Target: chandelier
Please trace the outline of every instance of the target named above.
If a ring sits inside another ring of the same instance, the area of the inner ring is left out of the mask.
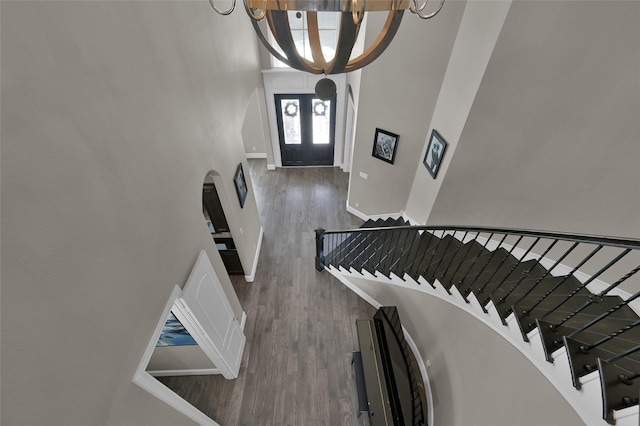
[[[399,27],[404,13],[406,9],[423,19],[429,19],[438,14],[444,4],[442,0],[433,12],[425,12],[429,0],[243,0],[245,9],[250,18],[257,36],[268,51],[277,59],[292,68],[309,73],[326,75],[352,72],[372,63],[389,46]],[[365,13],[372,12],[387,12],[386,22],[374,42],[359,56],[351,58],[352,53]],[[332,58],[326,58],[321,43],[321,33],[318,22],[318,12],[332,12],[340,15],[336,41],[335,52]],[[310,59],[298,51],[291,27],[290,12],[294,13],[295,18],[300,19],[304,12],[307,25],[307,38],[310,49]],[[335,84],[325,77],[319,81],[315,91],[320,96],[324,91],[324,97],[335,95]],[[275,48],[263,32],[259,24],[265,18],[272,35],[281,51]],[[229,15],[234,11],[236,0],[232,0],[231,7],[226,11],[217,9],[213,0],[209,1],[214,10],[221,15]]]

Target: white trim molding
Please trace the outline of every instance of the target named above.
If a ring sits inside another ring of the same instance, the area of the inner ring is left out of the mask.
[[[257,245],[251,272],[250,275],[245,275],[245,280],[248,282],[252,282],[254,281],[258,263],[264,233],[262,225],[259,233],[259,237]]]
[[[221,374],[220,370],[216,368],[212,369],[197,369],[175,370],[155,370],[153,371],[149,370],[146,372],[155,377],[170,376],[177,376],[200,375],[216,375]]]
[[[265,159],[267,158],[267,154],[265,153],[247,153],[245,154],[247,159]]]
[[[164,327],[165,321],[176,301],[182,293],[181,287],[175,286],[169,298],[158,323],[148,343],[142,358],[134,374],[132,381],[137,385],[186,416],[196,422],[203,426],[221,426],[152,376],[146,369],[155,348],[156,343]]]

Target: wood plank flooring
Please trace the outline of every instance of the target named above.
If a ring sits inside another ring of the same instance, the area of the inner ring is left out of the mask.
[[[365,416],[357,419],[357,397],[353,370],[351,364],[351,352],[358,347],[354,320],[371,317],[375,310],[328,273],[314,271],[315,228],[341,229],[358,227],[363,222],[345,211],[348,175],[337,168],[290,168],[266,171],[266,160],[249,160],[251,177],[264,231],[264,238],[254,283],[245,283],[243,277],[231,277],[247,317],[245,331],[247,338],[239,379],[226,381],[222,376],[195,376],[158,378],[164,383],[223,426],[252,425],[361,425]]]

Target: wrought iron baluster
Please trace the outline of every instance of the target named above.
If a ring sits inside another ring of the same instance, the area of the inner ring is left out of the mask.
[[[553,267],[547,270],[534,284],[530,289],[526,292],[516,301],[515,301],[513,305],[517,305],[529,295],[534,290],[535,290],[538,285],[548,276],[558,263],[556,263]],[[552,243],[537,260],[544,259],[546,255],[550,252],[559,241],[557,238]]]
[[[473,258],[472,261],[464,274],[462,279],[458,281],[458,286],[462,287],[464,280],[468,275],[471,270],[475,264],[479,259],[479,257],[483,254],[486,249],[486,247],[491,240],[494,234],[495,233],[491,233],[483,245],[479,255],[478,256]],[[480,233],[479,231],[476,237],[476,241],[479,237]]]
[[[580,286],[575,289],[565,298],[559,303],[551,309],[540,318],[544,320],[548,315],[556,310],[565,303],[572,297],[578,293],[581,290],[585,288],[594,280],[603,273],[610,268],[624,257],[632,250],[627,249],[612,260],[589,279]],[[603,248],[600,245],[599,248]]]
[[[513,251],[517,246],[520,242],[524,236],[520,236],[516,242],[508,253],[503,259],[493,272],[493,273],[484,285],[479,289],[479,293],[483,293],[485,288],[487,287],[489,283],[491,283],[493,278],[497,272],[502,266],[507,259],[511,256]]]
[[[553,265],[538,281],[534,286],[534,288],[548,275],[555,269],[563,260],[580,244],[577,242],[575,242]],[[517,301],[513,304],[515,305],[519,303],[529,294],[530,294],[531,290],[530,290]],[[531,309],[527,309],[522,312],[526,315],[528,315]],[[569,277],[567,276],[561,283],[565,281]]]
[[[315,229],[316,239],[316,256],[315,260],[316,266],[316,270],[321,271],[324,269],[324,234],[325,230],[321,228]]]
[[[608,362],[614,362],[618,360],[628,356],[636,352],[640,351],[640,345],[638,345],[634,347],[629,349],[606,360]]]
[[[419,267],[422,262],[429,254],[428,249],[430,246],[434,237],[437,238],[434,232],[424,231],[428,233],[428,238],[424,247],[425,251],[421,257],[418,253],[420,248],[420,244],[418,247],[414,257],[411,263],[407,269],[410,271],[411,275],[415,274],[413,273],[419,274]]]
[[[531,271],[526,271],[522,273],[522,274],[519,280],[508,290],[506,294],[498,299],[498,303],[503,303],[506,299],[520,284],[528,274],[527,273]],[[506,280],[517,267],[519,263],[515,263],[512,267],[508,274],[507,274],[493,292],[490,294],[493,295],[499,287],[500,287],[504,284]],[[522,257],[520,261],[523,261],[533,248],[540,240],[542,238],[538,237],[528,249]]]
[[[588,301],[581,307],[577,310],[573,312],[559,322],[550,325],[550,329],[556,328],[562,325],[568,321],[576,315],[598,300],[601,300],[605,295],[639,271],[640,271],[640,265],[639,265],[616,282],[592,298]],[[629,299],[625,304],[627,304],[636,297],[640,296],[640,292],[633,297]]]
[[[434,277],[432,278],[436,279],[436,273],[443,259],[451,244],[455,238],[456,231],[455,230],[445,249],[443,254],[440,258],[437,265],[436,266],[433,273]],[[428,272],[430,268],[430,264],[425,272],[425,275],[428,276]],[[445,235],[446,231],[443,231],[443,236],[441,237],[441,241],[443,240]],[[434,285],[434,283],[431,284]]]
[[[486,268],[493,259],[500,248],[505,239],[507,238],[508,234],[505,233],[495,249],[493,251],[486,263],[485,263],[480,271],[475,277],[479,277],[484,272]],[[463,278],[463,284],[464,282],[465,281],[467,277]]]
[[[547,298],[551,294],[556,290],[571,276],[581,267],[585,264],[599,251],[604,247],[601,245],[599,245],[586,257],[562,280],[554,286],[535,302],[531,307],[525,310],[529,312],[535,308]],[[574,246],[575,247],[578,243],[575,243]]]
[[[407,236],[406,235],[405,241],[401,250],[401,255],[396,263],[392,267],[393,270],[398,272],[403,279],[406,265],[412,252],[414,246],[417,239],[419,239],[419,233],[409,231],[405,231]],[[407,241],[410,240],[408,249],[406,249]]]
[[[468,234],[468,231],[466,231],[463,236],[461,240],[461,245],[458,246],[451,257],[447,266],[445,269],[445,271],[440,274],[442,278],[444,278],[450,267],[460,248],[464,245],[464,241]],[[454,234],[454,239],[455,237],[455,232]]]
[[[456,269],[452,275],[452,279],[455,277],[463,263],[465,262],[473,246],[473,242],[472,244],[470,240],[470,243],[468,248],[463,257],[458,263],[458,265]],[[475,237],[472,238],[472,241],[476,241],[480,234],[478,231],[475,236]],[[455,285],[455,282],[451,284]],[[463,239],[463,244],[464,242],[464,237]],[[470,264],[473,265],[473,263]]]
[[[581,345],[580,350],[584,353],[588,353],[591,349],[595,348],[604,343],[611,340],[616,337],[634,328],[640,324],[640,318],[632,323],[625,326],[611,334],[597,341],[592,344],[586,345]]]
[[[640,297],[640,290],[628,299],[609,309],[578,329],[569,334],[567,337],[573,338],[573,337],[589,328],[605,318],[612,314],[616,311],[627,305],[634,300]]]

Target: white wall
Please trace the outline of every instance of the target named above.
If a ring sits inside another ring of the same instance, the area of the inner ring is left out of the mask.
[[[640,38],[640,3],[619,1],[525,2],[513,2],[495,48],[441,188],[428,220],[429,224],[466,224],[523,228],[640,238],[640,178],[638,173],[640,162],[640,49],[637,42]]]
[[[467,3],[455,42],[430,123],[428,135],[418,160],[418,164],[405,211],[407,215],[415,221],[422,224],[426,223],[451,160],[455,154],[458,140],[466,122],[488,62],[512,1],[471,1]],[[448,144],[435,180],[429,173],[423,163],[433,128],[436,129]]]
[[[265,106],[264,91],[263,87],[257,87],[253,92],[247,106],[242,127],[242,137],[246,154],[248,158],[267,158],[267,151],[266,142],[271,142],[268,138],[268,120]]]
[[[368,215],[400,212],[405,209],[423,145],[429,130],[429,125],[464,8],[466,2],[448,2],[436,18],[426,21],[406,12],[401,25],[392,43],[376,61],[361,70],[359,93],[356,100],[358,113],[348,200],[349,207]],[[376,127],[400,135],[394,165],[372,157],[373,141]],[[369,45],[378,34],[376,30],[382,26],[387,15],[378,13],[368,15],[365,45]],[[361,172],[367,175],[366,179],[360,176]]]
[[[175,285],[183,286],[201,249],[206,250],[238,315],[243,313],[202,216],[202,182],[210,169],[220,173],[226,194],[235,196],[232,175],[245,156],[240,133],[244,113],[253,89],[261,85],[256,44],[251,25],[241,12],[225,18],[214,14],[207,2],[51,2],[1,2],[2,220],[2,423],[14,425],[188,425],[194,423],[132,383],[132,377]],[[243,209],[230,201],[234,239],[238,237],[243,263],[253,261],[260,225],[254,196],[250,194]]]

